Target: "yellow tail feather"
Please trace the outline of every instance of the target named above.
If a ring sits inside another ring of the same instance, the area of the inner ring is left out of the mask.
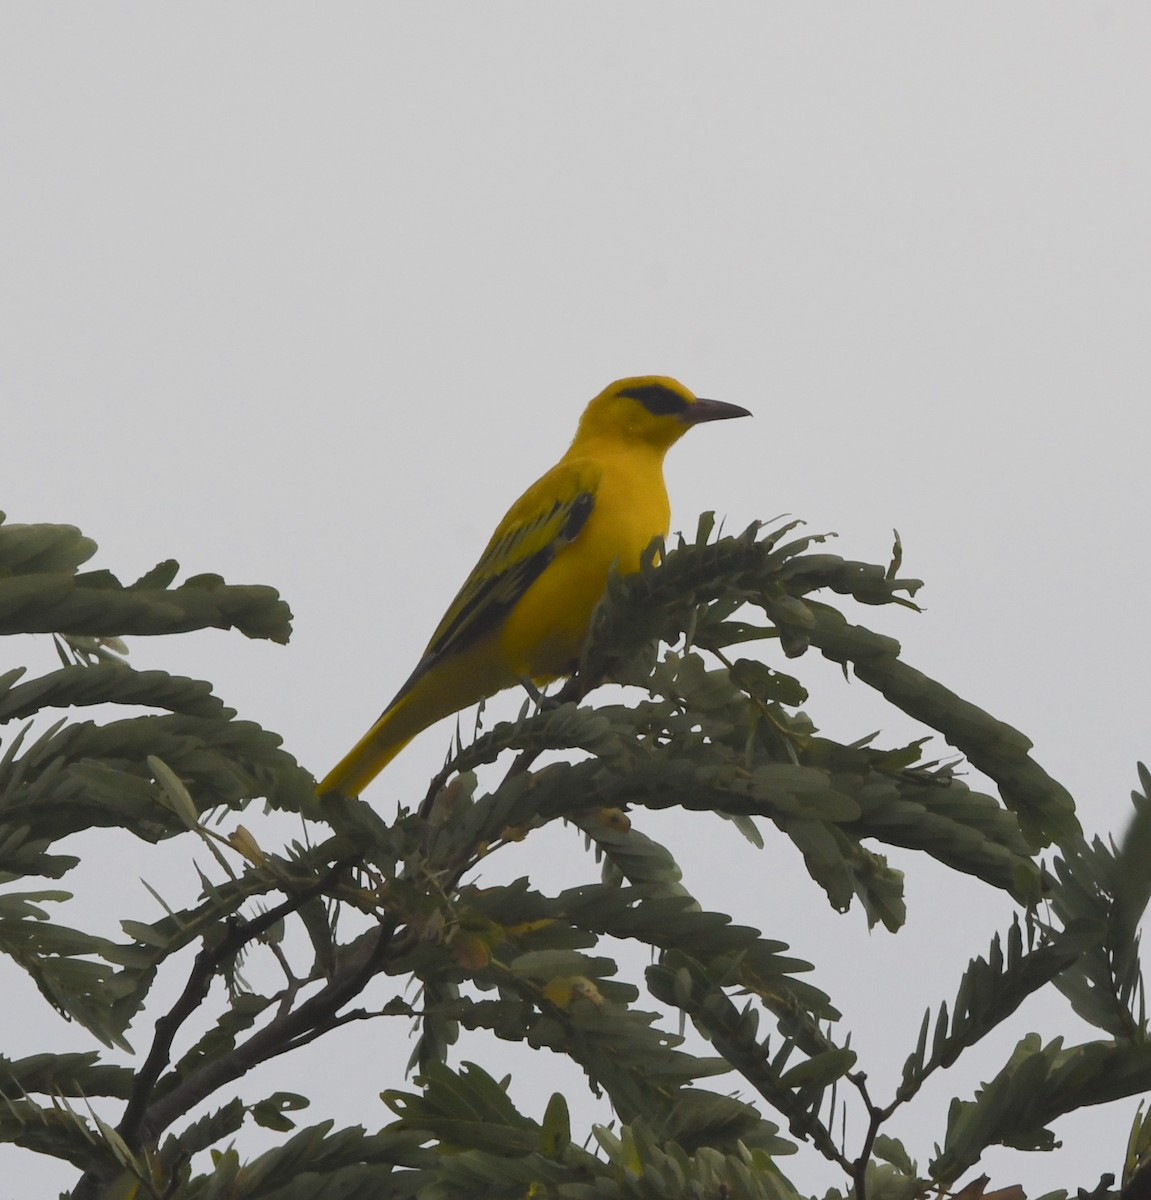
[[[492,639],[486,639],[464,653],[454,656],[448,663],[435,665],[398,696],[353,748],[317,786],[317,796],[339,793],[345,796],[357,796],[416,735],[437,721],[515,683],[517,679],[503,667],[497,645]]]
[[[415,729],[405,735],[396,733],[392,728],[403,704],[403,699],[397,705],[385,712],[377,722],[325,777],[317,786],[317,795],[322,796],[337,793],[347,797],[358,796],[383,768],[403,749],[420,729]]]

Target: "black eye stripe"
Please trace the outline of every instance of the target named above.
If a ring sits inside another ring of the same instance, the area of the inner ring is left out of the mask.
[[[627,389],[620,393],[624,397],[636,400],[654,415],[671,415],[685,412],[689,406],[682,396],[661,384],[653,384]]]

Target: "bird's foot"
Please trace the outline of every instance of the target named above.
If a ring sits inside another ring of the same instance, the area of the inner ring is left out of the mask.
[[[547,711],[560,707],[562,701],[548,696],[528,678],[523,678],[519,682],[540,711]]]

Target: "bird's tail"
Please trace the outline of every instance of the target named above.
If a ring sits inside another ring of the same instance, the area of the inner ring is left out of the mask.
[[[421,674],[402,691],[371,728],[318,785],[317,796],[336,793],[356,797],[416,735],[433,723],[476,702],[515,682],[511,673],[494,673],[489,665],[490,650],[481,644],[473,653],[456,656],[448,669],[436,668]]]
[[[490,643],[482,642],[469,650],[452,657],[449,663],[433,666],[430,670],[418,672],[364,736],[318,785],[317,796],[338,793],[346,797],[357,796],[417,734],[437,721],[469,706],[516,682],[516,676],[506,669],[492,664],[493,651]]]
[[[317,795],[321,797],[336,793],[348,797],[358,795],[428,722],[420,722],[413,729],[411,719],[405,720],[409,709],[409,696],[403,696],[385,711],[372,727],[324,778],[317,786]]]

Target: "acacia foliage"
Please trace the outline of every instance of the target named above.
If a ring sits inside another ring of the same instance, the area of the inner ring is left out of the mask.
[[[88,1032],[90,1050],[0,1059],[0,1139],[75,1164],[77,1200],[455,1197],[795,1197],[786,1157],[801,1148],[841,1167],[844,1194],[901,1199],[954,1187],[992,1144],[1042,1151],[1055,1143],[1049,1124],[1063,1112],[1148,1091],[1151,1069],[1136,930],[1151,891],[1151,779],[1142,768],[1131,826],[1120,843],[1084,840],[1070,795],[1033,760],[1027,738],[904,663],[897,641],[851,622],[829,598],[912,607],[918,581],[900,577],[899,546],[886,567],[843,560],[792,524],[719,538],[705,516],[694,538],[608,585],[578,672],[554,700],[461,746],[421,799],[388,816],[355,799],[316,802],[313,779],[268,731],[227,707],[207,682],[128,667],[119,638],[222,628],[287,642],[291,614],[273,589],[200,576],[176,585],[177,565],[167,561],[127,587],[107,571],[81,572],[96,546],[72,527],[4,525],[0,515],[0,631],[54,633],[62,667],[32,680],[17,666],[0,675],[0,723],[10,726],[0,763],[0,951],[31,976],[47,1004]],[[883,857],[885,845],[915,850],[1013,897],[1020,915],[925,1016],[893,1096],[873,1097],[832,998],[804,979],[810,968],[767,932],[700,906],[669,851],[643,832],[645,810],[678,807],[723,817],[776,855],[789,843],[831,907],[863,906],[869,921],[897,932],[905,917],[902,877]],[[242,1103],[233,1085],[265,1063],[351,1022],[392,1020],[417,1027],[412,1076],[384,1080],[390,1114],[373,1133],[321,1123],[296,1130],[301,1093]],[[119,941],[64,925],[56,915],[68,892],[33,881],[64,879],[78,859],[55,848],[60,839],[98,826],[151,843],[176,837],[213,855],[200,896],[154,921],[125,916]],[[976,1095],[955,1100],[931,1162],[917,1164],[889,1130],[929,1077],[951,1065],[1042,988],[1057,987],[1100,1037],[1073,1046],[1028,1035]],[[957,749],[995,783],[997,795],[972,791],[957,774],[963,761],[926,761],[923,745],[842,744],[816,733],[805,688],[781,663],[810,652],[830,658]],[[473,1029],[570,1058],[613,1107],[616,1123],[573,1136],[565,1097],[557,1093],[543,1113],[518,1112],[503,1084],[466,1059]],[[602,877],[555,893],[544,876],[495,884],[501,847],[558,820],[595,846]],[[1138,1118],[1118,1186],[1128,1198],[1151,1194],[1151,1130]],[[306,817],[306,837],[272,851],[249,804],[253,799]],[[231,1143],[250,1121],[284,1134],[280,1143],[247,1163]],[[619,939],[650,948],[650,967],[635,982],[603,951]],[[380,975],[418,985],[380,1008],[364,1008],[364,989]],[[276,960],[282,980],[259,992],[240,969],[258,954]],[[161,976],[178,997],[151,1026],[139,1014]],[[848,1097],[864,1114],[854,1145],[835,1129]],[[689,1051],[675,1017],[705,1034],[710,1054]],[[627,701],[596,700],[602,682],[627,684]],[[76,710],[121,705],[124,716],[82,720]],[[129,1031],[142,1050],[124,1061]]]

